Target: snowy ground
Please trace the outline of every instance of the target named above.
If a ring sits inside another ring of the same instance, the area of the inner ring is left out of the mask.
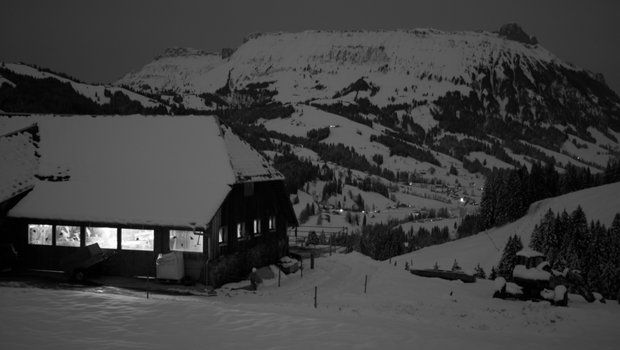
[[[616,325],[620,322],[620,307],[616,302],[587,304],[578,296],[572,296],[568,308],[553,307],[543,301],[538,303],[492,299],[492,282],[485,280],[470,284],[414,276],[404,270],[402,260],[397,267],[386,262],[378,262],[356,253],[317,258],[315,270],[309,270],[307,261],[303,278],[299,273],[283,278],[281,288],[275,280],[267,280],[256,293],[231,290],[228,286],[220,289],[217,297],[151,295],[150,300],[139,292],[99,293],[97,288],[81,291],[23,288],[18,285],[0,287],[0,338],[5,349],[59,348],[64,349],[157,349],[210,347],[220,349],[252,348],[257,349],[378,349],[499,349],[578,349],[583,348],[614,349],[620,340]],[[318,286],[317,309],[313,305],[314,286]],[[364,278],[368,275],[368,292],[364,295]]]

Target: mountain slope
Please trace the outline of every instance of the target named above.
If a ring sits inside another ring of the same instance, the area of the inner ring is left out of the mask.
[[[205,74],[224,62],[220,54],[210,53],[194,49],[178,48],[169,48],[151,62],[137,71],[126,74],[114,84],[121,86],[126,86],[135,91],[140,91],[151,94],[159,94],[172,103],[180,103],[186,107],[199,110],[206,108],[204,101],[198,96],[202,93],[194,88],[197,83]],[[173,96],[182,96],[182,99],[173,100]]]
[[[167,108],[163,103],[124,88],[113,86],[97,85],[80,82],[72,78],[43,69],[23,64],[4,63],[0,64],[0,109],[6,112],[53,113],[88,113],[109,114],[154,113],[163,114],[167,113]]]

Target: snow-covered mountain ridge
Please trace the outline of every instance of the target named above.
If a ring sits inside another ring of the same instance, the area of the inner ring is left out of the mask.
[[[220,53],[210,53],[200,50],[188,48],[167,48],[162,54],[155,57],[154,61],[146,65],[137,72],[132,72],[127,74],[115,84],[128,86],[134,90],[149,93],[158,93],[165,96],[177,94],[188,95],[193,95],[188,92],[194,92],[193,96],[200,94],[190,87],[194,84],[194,80],[210,71],[224,62]],[[191,101],[184,101],[184,104],[192,105]]]
[[[618,149],[618,133],[620,129],[620,98],[604,82],[600,76],[563,61],[539,44],[516,24],[502,26],[499,32],[448,32],[430,29],[368,31],[307,31],[295,33],[258,33],[249,35],[236,50],[226,50],[220,55],[202,53],[196,50],[172,49],[139,70],[128,74],[115,83],[120,86],[128,86],[137,91],[159,94],[168,101],[190,109],[212,111],[222,108],[245,108],[270,101],[294,105],[313,105],[345,117],[366,117],[367,121],[385,125],[385,116],[392,119],[390,127],[421,137],[420,132],[433,135],[433,140],[426,138],[427,142],[438,144],[445,132],[494,141],[511,140],[537,145],[556,154],[562,153],[566,142],[600,145],[606,149]],[[605,150],[592,150],[594,163],[604,167],[606,160],[599,162],[594,155],[605,154]],[[520,144],[513,144],[512,151],[521,155]],[[553,155],[558,162],[565,163],[559,156]],[[405,122],[406,115],[413,123]]]
[[[620,132],[620,100],[598,75],[564,62],[531,38],[518,41],[509,38],[529,37],[517,25],[503,27],[499,33],[483,32],[447,32],[431,29],[368,31],[308,31],[296,33],[261,33],[249,35],[235,51],[227,50],[225,55],[187,55],[184,51],[174,57],[172,51],[148,64],[141,70],[126,75],[115,84],[150,93],[178,92],[182,97],[184,107],[202,110],[212,110],[222,105],[214,101],[211,95],[218,95],[231,105],[247,104],[247,99],[238,99],[238,92],[259,83],[270,92],[274,100],[284,103],[359,104],[360,99],[380,108],[399,104],[414,120],[434,118],[447,124],[463,115],[472,120],[476,117],[501,119],[506,122],[514,120],[527,126],[546,124],[570,125],[570,131],[592,141],[586,129],[591,126],[610,136],[609,128]],[[453,131],[464,131],[452,125]]]
[[[544,48],[503,39],[496,34],[484,32],[443,32],[431,29],[392,31],[307,31],[299,33],[275,33],[250,35],[231,57],[210,69],[197,72],[190,78],[177,77],[176,88],[197,94],[214,91],[227,83],[229,71],[231,86],[241,88],[251,82],[264,81],[276,81],[277,99],[286,102],[297,102],[315,98],[330,98],[338,91],[361,77],[366,77],[383,88],[379,95],[370,99],[376,104],[383,105],[389,103],[388,98],[394,96],[396,102],[429,99],[454,88],[464,92],[468,90],[463,85],[471,83],[477,74],[475,67],[490,61],[499,66],[513,57],[524,56],[526,63],[555,63],[567,68],[572,66],[563,63]],[[165,89],[155,80],[151,80],[150,74],[156,63],[152,62],[146,66],[144,71],[126,75],[116,84],[136,87],[146,84],[157,90]],[[177,55],[177,67],[189,69],[186,54]],[[160,70],[165,71],[171,63],[159,62]],[[415,90],[405,94],[404,89],[413,85]],[[205,64],[212,59],[205,56],[203,60]],[[399,89],[402,94],[394,94],[395,89]],[[322,90],[317,85],[326,86]]]

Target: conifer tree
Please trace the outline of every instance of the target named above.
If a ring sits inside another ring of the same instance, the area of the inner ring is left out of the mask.
[[[547,240],[547,257],[550,264],[553,267],[560,270],[567,266],[562,250],[564,246],[564,242],[566,237],[565,233],[569,224],[569,215],[565,210],[560,214],[556,215],[554,222],[553,228]]]
[[[486,279],[486,273],[482,267],[481,267],[479,263],[478,263],[474,270],[475,271],[474,275],[476,278],[485,279]]]
[[[555,215],[550,208],[545,214],[543,218],[540,223],[536,225],[532,233],[530,242],[529,247],[546,255],[548,255],[550,248],[550,239],[553,238],[554,223],[555,219]]]
[[[607,232],[608,255],[605,263],[602,268],[601,274],[601,278],[604,282],[604,289],[608,297],[616,297],[620,298],[620,213],[615,215],[615,216],[611,226]]]
[[[584,261],[586,267],[582,275],[584,276],[590,289],[604,293],[604,287],[605,283],[602,279],[602,272],[610,256],[610,252],[607,231],[604,226],[603,227],[598,220],[596,223],[592,222],[589,229],[591,237],[591,241],[588,247]]]
[[[495,280],[498,276],[497,270],[495,266],[492,266],[491,273],[490,271],[489,278],[491,280]]]
[[[517,260],[516,253],[523,249],[523,245],[520,236],[515,235],[510,237],[503,251],[501,259],[499,263],[498,271],[498,275],[508,279],[512,277],[512,272],[516,264]]]
[[[461,271],[461,268],[456,259],[455,259],[452,266],[451,271]]]
[[[585,214],[580,206],[571,213],[571,214],[566,227],[565,238],[563,243],[561,256],[566,265],[565,266],[571,269],[583,270],[585,268],[584,259],[589,241],[589,233],[587,220]]]

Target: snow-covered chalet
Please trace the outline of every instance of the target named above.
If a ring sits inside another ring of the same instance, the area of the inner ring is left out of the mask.
[[[156,260],[160,253],[182,252],[184,263],[184,277],[216,286],[245,276],[253,267],[273,263],[288,253],[287,228],[298,224],[280,173],[273,169],[261,155],[212,116],[62,116],[47,115],[0,116],[0,158],[3,162],[0,178],[0,228],[3,242],[11,244],[19,254],[19,265],[31,269],[61,270],[60,261],[82,247],[97,243],[104,251],[116,252],[99,266],[101,274],[127,276],[155,276]]]

